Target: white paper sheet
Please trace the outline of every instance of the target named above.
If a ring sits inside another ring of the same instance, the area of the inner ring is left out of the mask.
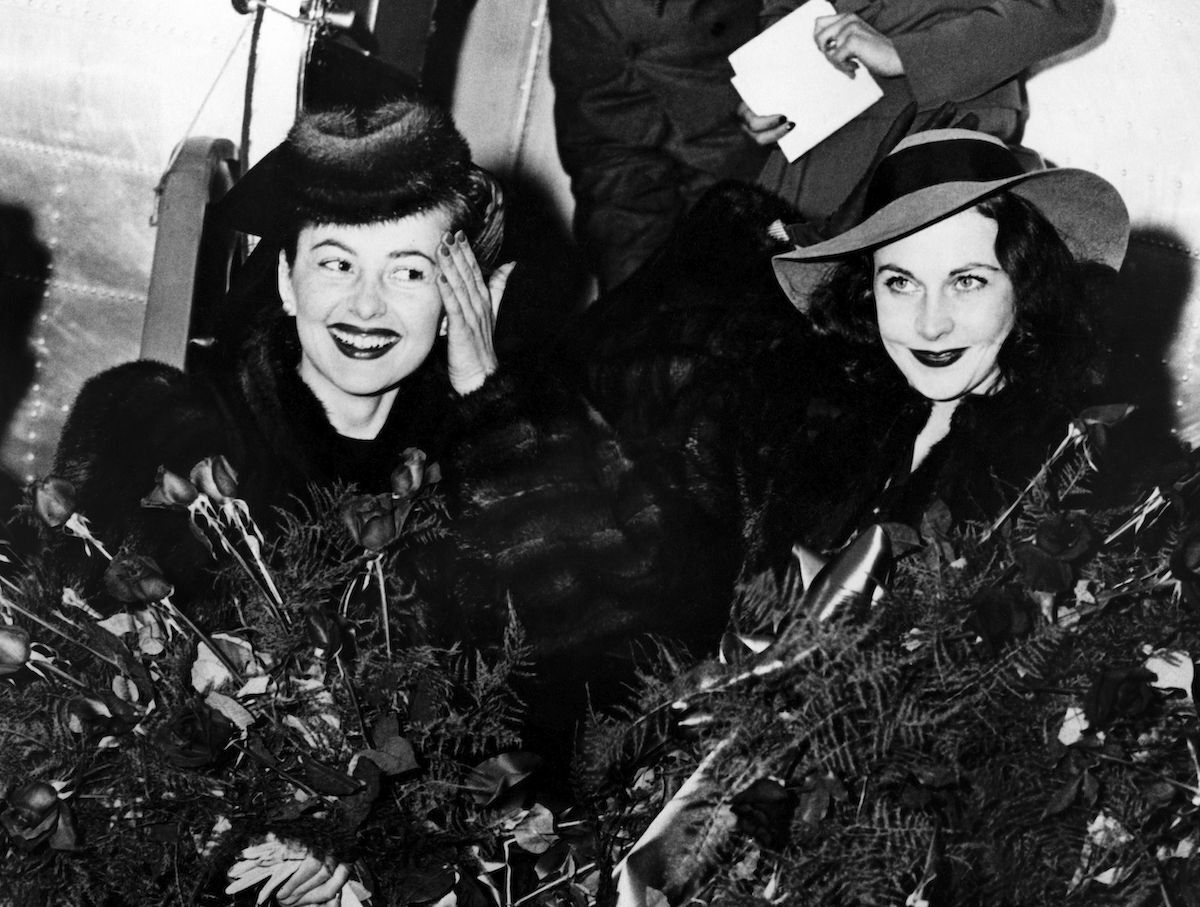
[[[837,14],[828,0],[809,0],[800,7],[734,51],[729,58],[735,74],[731,82],[742,98],[757,115],[782,114],[797,125],[778,141],[778,145],[789,161],[793,161],[871,106],[883,95],[873,76],[860,65],[853,79],[830,64],[813,40],[816,17]]]

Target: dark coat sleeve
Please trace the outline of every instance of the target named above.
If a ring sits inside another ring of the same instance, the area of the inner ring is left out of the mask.
[[[890,34],[904,65],[909,88],[923,110],[947,101],[962,102],[977,97],[1041,61],[1075,47],[1097,33],[1103,13],[1102,0],[993,0],[950,14],[926,27]]]
[[[776,219],[788,220],[793,213],[782,201],[754,187],[729,183],[714,188],[683,221],[667,246],[624,286],[598,301],[571,330],[567,354],[569,379],[601,415],[659,506],[658,564],[671,573],[656,607],[683,616],[686,624],[703,623],[710,647],[724,622],[742,552],[742,521],[759,493],[765,472],[759,462],[770,454],[761,447],[773,422],[790,418],[789,411],[800,398],[773,387],[781,371],[769,363],[786,362],[789,385],[802,383],[806,362],[785,353],[805,330],[805,322],[778,290],[769,259],[783,245],[769,238],[766,227]]]
[[[462,401],[447,483],[459,494],[472,544],[490,551],[529,627],[567,647],[576,639],[638,628],[697,640],[709,650],[723,627],[741,554],[740,529],[744,497],[751,497],[765,470],[742,466],[770,454],[757,448],[798,399],[789,392],[810,364],[788,354],[806,333],[807,324],[778,288],[770,258],[787,245],[768,236],[772,221],[791,221],[795,212],[778,198],[749,185],[729,182],[713,187],[677,228],[670,242],[627,283],[598,301],[569,328],[549,378],[504,369]]]
[[[1103,0],[886,0],[838,0],[838,13],[856,13],[892,41],[904,65],[907,86],[922,109],[932,109],[947,101],[961,103],[980,96],[1041,61],[1071,49],[1097,34],[1105,10]],[[766,27],[800,6],[804,0],[763,0],[760,27]]]
[[[636,466],[607,422],[579,393],[538,374],[511,369],[494,374],[482,388],[462,399],[453,420],[443,461],[465,574],[459,576],[460,586],[473,579],[472,604],[485,612],[469,614],[469,635],[495,639],[507,615],[502,609],[508,596],[539,657],[594,650],[648,631],[672,633],[675,615],[670,593],[673,574],[661,558],[665,503],[645,473]]]

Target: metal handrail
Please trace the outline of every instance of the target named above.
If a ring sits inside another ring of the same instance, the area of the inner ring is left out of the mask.
[[[185,140],[160,183],[156,239],[139,358],[151,359],[180,367],[185,363],[196,293],[201,243],[205,227],[205,216],[209,202],[222,196],[234,183],[238,156],[236,145],[226,138],[192,137]],[[226,253],[232,255],[232,237]]]

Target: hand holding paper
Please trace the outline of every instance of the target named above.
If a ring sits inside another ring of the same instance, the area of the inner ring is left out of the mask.
[[[779,146],[789,161],[795,160],[877,101],[883,94],[868,71],[860,67],[853,79],[830,63],[814,41],[817,17],[833,16],[840,19],[828,0],[811,0],[736,50],[729,58],[735,73],[732,83],[753,113],[766,115],[781,114],[796,126],[779,139]]]
[[[856,14],[848,13],[831,16],[819,16],[815,22],[814,45],[823,52],[830,63],[852,77],[856,75],[859,63],[873,76],[893,77],[905,74],[903,63],[891,40]]]

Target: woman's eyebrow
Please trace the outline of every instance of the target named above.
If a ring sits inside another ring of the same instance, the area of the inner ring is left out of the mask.
[[[885,270],[893,271],[910,278],[914,277],[913,273],[906,269],[894,264],[886,263],[876,266],[875,273],[877,274]]]
[[[434,259],[424,251],[416,249],[404,249],[393,251],[387,254],[389,259],[396,259],[405,257],[416,256],[426,259],[428,261],[433,262]]]
[[[1003,270],[999,266],[983,262],[976,262],[966,264],[952,270],[950,273],[955,274],[972,270],[983,269],[995,272]]]
[[[325,238],[313,244],[310,248],[316,250],[326,247],[332,247],[348,253],[353,254],[354,250],[338,240],[333,238]]]

